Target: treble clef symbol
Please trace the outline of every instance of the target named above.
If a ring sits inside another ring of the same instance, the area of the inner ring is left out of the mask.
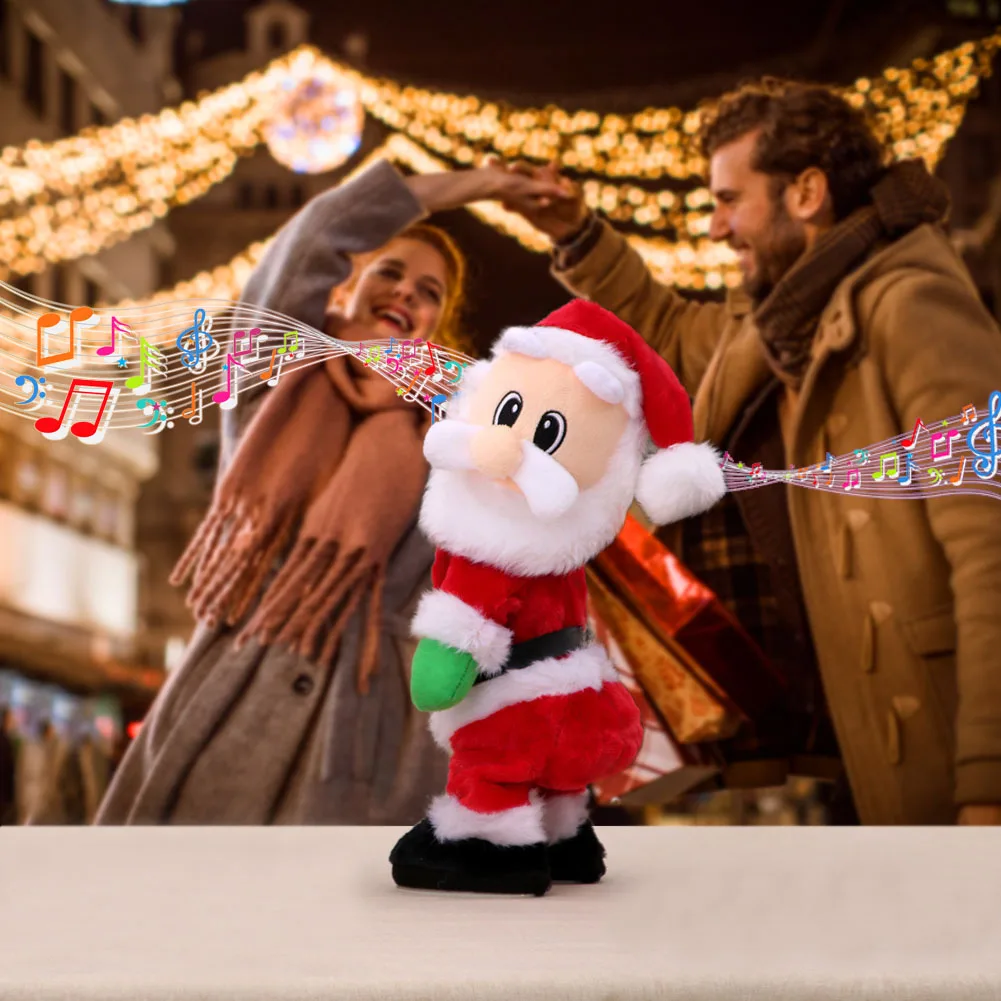
[[[974,424],[968,435],[967,445],[971,453],[977,457],[972,466],[980,479],[989,479],[996,476],[999,458],[998,424],[1001,419],[1001,391],[996,390],[991,394],[988,405],[989,411],[988,416]],[[986,448],[978,448],[975,442],[979,436],[983,436]]]
[[[190,369],[195,369],[202,361],[203,355],[216,344],[208,332],[211,325],[206,319],[206,313],[202,307],[195,310],[193,326],[183,331],[176,339],[176,345],[181,351],[181,363]]]

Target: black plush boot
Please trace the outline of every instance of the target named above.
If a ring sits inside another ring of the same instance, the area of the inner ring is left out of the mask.
[[[548,851],[551,876],[554,882],[566,882],[586,884],[598,883],[606,871],[604,863],[605,850],[597,837],[591,821],[585,821],[578,829],[574,836],[550,845]]]
[[[549,890],[551,884],[546,845],[498,846],[486,840],[475,838],[444,842],[437,840],[431,821],[425,818],[400,839],[390,855],[393,877],[397,885],[410,888],[491,893],[519,894],[541,896]]]

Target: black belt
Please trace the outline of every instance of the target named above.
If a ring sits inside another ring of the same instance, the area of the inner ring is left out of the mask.
[[[509,671],[523,669],[541,660],[565,656],[585,646],[589,639],[588,629],[582,627],[568,627],[518,643],[513,644],[508,658],[497,673],[489,675],[479,675],[473,685],[481,684]]]

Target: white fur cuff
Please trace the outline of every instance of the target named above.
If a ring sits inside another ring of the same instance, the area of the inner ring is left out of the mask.
[[[480,838],[488,840],[496,845],[511,846],[538,844],[546,841],[542,818],[542,806],[536,795],[530,795],[531,802],[526,805],[492,813],[479,813],[464,806],[452,796],[444,795],[435,798],[428,811],[428,815],[439,841],[454,841],[469,838]]]
[[[637,501],[655,524],[663,525],[679,521],[708,510],[726,494],[726,487],[718,453],[707,443],[683,442],[657,452],[644,462],[639,474],[636,493]]]
[[[510,630],[486,618],[477,610],[450,593],[436,589],[424,594],[419,603],[411,625],[412,634],[419,638],[428,638],[473,655],[482,675],[495,675],[507,660],[510,653],[512,634]]]

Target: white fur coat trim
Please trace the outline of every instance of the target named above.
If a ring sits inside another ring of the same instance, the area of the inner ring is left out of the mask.
[[[546,795],[543,801],[543,823],[548,842],[552,844],[573,837],[581,826],[588,818],[588,795],[587,792],[561,795]]]
[[[434,589],[424,594],[420,600],[411,625],[412,634],[419,638],[428,638],[473,655],[482,674],[489,676],[498,672],[510,655],[512,631],[487,618],[474,608],[454,595],[442,590]]]
[[[427,812],[439,842],[456,841],[468,838],[482,838],[501,846],[521,846],[546,842],[546,836],[542,821],[542,807],[537,793],[529,793],[530,804],[492,813],[479,813],[464,806],[451,795],[442,795],[435,798]]]
[[[562,658],[546,658],[528,667],[503,674],[473,688],[463,701],[452,708],[430,714],[429,728],[437,744],[448,751],[452,735],[463,726],[484,719],[509,706],[548,696],[564,696],[590,688],[600,690],[604,683],[617,680],[617,675],[602,645],[593,644]]]

